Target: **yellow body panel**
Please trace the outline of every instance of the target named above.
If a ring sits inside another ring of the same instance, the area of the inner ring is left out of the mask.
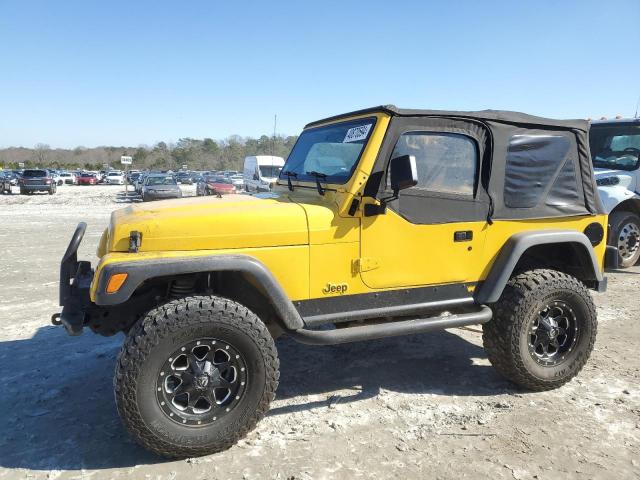
[[[260,196],[232,195],[220,199],[210,197],[165,201],[127,207],[113,213],[109,229],[101,239],[98,253],[101,257],[91,289],[91,299],[95,299],[98,278],[104,266],[124,262],[231,254],[249,255],[263,263],[273,274],[292,301],[389,290],[407,287],[463,282],[472,283],[485,279],[502,247],[513,234],[528,230],[555,229],[583,231],[588,224],[596,222],[607,228],[605,215],[517,221],[499,220],[490,225],[485,221],[426,225],[412,224],[391,210],[382,215],[367,217],[362,216],[362,205],[367,201],[362,194],[391,118],[383,113],[353,116],[339,121],[376,116],[377,121],[354,174],[345,185],[325,185],[325,196],[319,195],[313,182],[302,182],[292,179],[294,191],[289,192],[286,182],[280,181],[273,193]],[[130,231],[142,232],[142,245],[139,253],[127,253]],[[453,242],[454,231],[473,231],[473,241]],[[603,268],[605,241],[594,248],[597,258]],[[354,199],[362,200],[354,216],[347,214]]]
[[[141,251],[210,250],[308,244],[308,238],[306,217],[303,209],[285,197],[261,198],[245,195],[231,195],[221,198],[209,196],[175,200],[171,200],[135,205],[113,212],[110,225],[110,232],[107,251],[128,251],[130,231],[140,231],[143,239]]]
[[[588,216],[569,217],[550,219],[538,219],[511,221],[501,220],[488,227],[484,251],[475,268],[475,275],[480,281],[486,278],[496,257],[504,245],[511,236],[519,232],[538,230],[573,230],[582,233],[590,223],[599,223],[604,229],[604,238],[607,239],[607,215]],[[594,247],[595,256],[599,263],[600,269],[604,271],[604,258],[607,241],[603,240],[600,244]]]
[[[391,210],[387,210],[386,214],[364,218],[362,222],[362,232],[361,247],[362,257],[372,260],[378,264],[377,268],[362,273],[363,280],[370,288],[388,288],[474,281],[476,277],[476,267],[480,262],[486,229],[484,222],[465,222],[425,225],[412,224]],[[455,231],[473,231],[473,240],[466,242],[453,242]]]

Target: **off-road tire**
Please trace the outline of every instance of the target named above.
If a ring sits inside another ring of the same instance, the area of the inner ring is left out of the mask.
[[[594,303],[585,285],[574,277],[558,271],[545,269],[539,269],[520,273],[510,279],[499,301],[491,306],[494,314],[491,321],[483,325],[483,341],[485,350],[491,363],[499,373],[511,381],[528,390],[541,391],[557,388],[570,380],[579,373],[587,361],[593,348],[597,332],[597,317]],[[566,302],[575,313],[578,327],[574,347],[568,351],[560,364],[552,366],[544,366],[537,363],[528,349],[529,328],[544,306],[555,300]]]
[[[226,450],[251,431],[268,410],[270,403],[274,399],[279,377],[279,362],[276,347],[264,323],[252,312],[240,304],[225,298],[213,296],[194,296],[171,301],[151,311],[130,329],[117,360],[114,382],[117,409],[126,427],[136,440],[146,448],[164,457],[181,458],[206,455]],[[244,357],[247,367],[247,385],[242,397],[231,411],[214,423],[200,426],[184,426],[171,419],[161,410],[156,397],[156,378],[160,367],[169,355],[183,343],[202,337],[213,337],[232,344]]]
[[[640,218],[636,213],[625,211],[612,212],[609,218],[609,223],[610,227],[608,244],[617,248],[619,247],[619,239],[625,234],[629,234],[628,229],[629,225],[635,226],[634,233],[640,231]],[[634,235],[635,240],[634,245],[636,249],[633,255],[623,258],[619,250],[618,260],[619,268],[628,268],[634,266],[640,259],[640,238]]]

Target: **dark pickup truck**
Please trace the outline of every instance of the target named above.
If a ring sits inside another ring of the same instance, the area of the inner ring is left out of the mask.
[[[29,194],[40,191],[47,192],[52,195],[56,192],[56,183],[46,170],[38,169],[31,169],[24,171],[19,181],[20,194]]]

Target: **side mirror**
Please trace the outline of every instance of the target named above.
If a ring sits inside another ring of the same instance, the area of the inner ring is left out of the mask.
[[[405,189],[415,186],[418,182],[417,170],[415,157],[410,155],[404,155],[391,159],[389,168],[391,189],[394,194],[390,197],[382,198],[379,205],[373,204],[365,204],[363,214],[367,217],[383,214],[386,212],[387,203],[398,198],[399,191]]]
[[[390,182],[394,197],[398,195],[399,191],[415,186],[418,182],[416,163],[415,157],[411,155],[404,155],[393,158],[390,162]]]

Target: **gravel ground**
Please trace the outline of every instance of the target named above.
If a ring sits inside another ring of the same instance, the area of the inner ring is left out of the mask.
[[[112,210],[133,200],[121,196],[122,187],[64,187],[56,195],[0,196],[0,316],[0,363],[3,373],[3,392],[0,398],[0,478],[166,478],[170,479],[231,478],[406,478],[579,479],[593,478],[614,479],[640,478],[640,376],[638,372],[640,267],[609,274],[609,292],[595,295],[601,325],[595,350],[583,372],[566,386],[552,392],[530,393],[519,390],[494,373],[481,347],[481,336],[475,332],[458,330],[332,347],[308,347],[285,338],[278,341],[281,364],[281,383],[270,413],[247,438],[225,453],[182,461],[166,461],[147,452],[133,442],[118,419],[112,395],[112,373],[122,336],[103,338],[88,333],[76,338],[68,337],[62,328],[50,326],[49,317],[57,311],[58,262],[78,221],[85,220],[89,225],[79,256],[95,262],[95,248]],[[185,194],[193,195],[194,187],[184,187]]]

